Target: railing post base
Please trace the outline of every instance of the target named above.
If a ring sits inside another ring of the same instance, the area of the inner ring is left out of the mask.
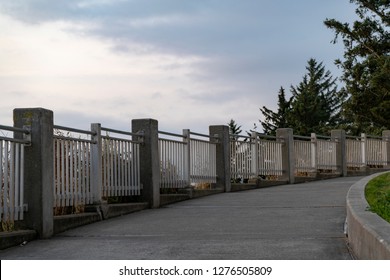
[[[26,109],[14,109],[14,126],[20,128],[27,126],[31,128],[31,145],[25,148],[25,161],[24,188],[25,192],[24,199],[28,206],[28,210],[24,217],[24,226],[37,232],[40,238],[50,238],[53,234],[53,200],[54,202],[53,180],[53,112],[42,108],[28,108]]]
[[[294,184],[295,182],[295,167],[294,146],[293,129],[289,128],[281,128],[276,130],[276,133],[277,141],[281,141],[283,142],[282,151],[282,163],[283,171],[282,180],[287,180],[290,184]]]
[[[224,125],[219,126],[209,126],[209,132],[210,136],[214,136],[219,138],[211,138],[211,141],[217,141],[216,150],[216,164],[217,180],[216,187],[224,189],[225,192],[231,192],[231,185],[230,162],[230,144],[229,131],[229,127]]]
[[[150,208],[156,208],[160,207],[160,161],[158,145],[158,121],[153,119],[136,119],[132,121],[132,133],[142,133],[143,135],[139,137],[143,142],[140,146],[140,179],[143,186],[141,195],[143,200],[149,203]]]

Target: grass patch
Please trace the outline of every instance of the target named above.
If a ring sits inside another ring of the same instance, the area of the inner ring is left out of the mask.
[[[365,196],[370,208],[369,210],[377,214],[390,223],[390,173],[386,173],[379,176],[370,181],[367,185],[365,189]]]

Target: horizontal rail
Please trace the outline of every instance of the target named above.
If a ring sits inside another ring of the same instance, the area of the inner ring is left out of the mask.
[[[89,143],[93,144],[97,144],[97,142],[92,140],[77,138],[64,136],[54,135],[53,138],[63,140],[75,141]]]
[[[253,137],[249,136],[235,134],[230,134],[228,135],[232,138],[237,138],[235,137],[239,138],[243,138],[248,139]]]
[[[30,141],[21,139],[18,139],[6,137],[0,136],[0,140],[8,141],[21,144],[30,144]]]
[[[54,129],[65,130],[67,131],[79,133],[91,135],[95,136],[96,134],[96,132],[85,130],[84,130],[68,127],[56,125],[53,126]]]
[[[318,135],[316,135],[317,140],[332,140],[332,137],[328,136]]]
[[[164,135],[176,137],[187,138],[185,135],[173,133],[162,131],[158,131],[159,134],[163,134]]]
[[[307,136],[293,135],[293,138],[297,140],[310,140],[313,138],[309,136]]]
[[[279,138],[273,135],[269,135],[262,133],[260,133],[256,131],[250,130],[251,133],[256,133],[256,136],[260,138],[262,138],[275,139],[275,140]]]
[[[211,138],[217,139],[220,137],[216,136],[215,136],[204,134],[193,132],[190,131],[190,135],[194,135],[202,137]]]
[[[114,129],[103,127],[101,127],[101,130],[103,130],[107,132],[111,132],[113,133],[126,135],[131,136],[143,136],[142,134],[138,133],[134,133],[126,131],[125,131]]]
[[[19,132],[27,134],[30,134],[30,131],[26,129],[22,128],[20,128],[9,126],[0,125],[0,129],[2,130],[6,130],[15,132]]]
[[[126,139],[117,137],[106,136],[102,136],[102,140],[103,139],[109,140],[122,141],[130,143],[138,143],[140,144],[144,142],[135,140],[130,139]]]

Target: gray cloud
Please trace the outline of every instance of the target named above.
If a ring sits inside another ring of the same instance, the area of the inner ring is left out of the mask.
[[[257,108],[266,105],[276,104],[276,96],[281,85],[287,88],[292,84],[296,84],[304,73],[306,61],[311,57],[318,58],[330,67],[334,59],[340,57],[340,49],[329,44],[333,36],[321,22],[327,17],[338,17],[353,14],[353,7],[347,1],[333,0],[302,0],[298,1],[284,0],[248,0],[244,1],[230,0],[200,0],[194,1],[172,0],[46,0],[0,0],[0,12],[23,22],[36,25],[59,21],[73,22],[76,27],[66,31],[80,33],[76,25],[84,26],[81,36],[93,37],[110,42],[111,51],[122,55],[133,54],[163,53],[178,56],[197,56],[206,59],[193,62],[187,76],[194,84],[185,87],[181,84],[175,94],[179,96],[178,103],[188,101],[197,105],[241,102],[240,106],[255,107],[254,116],[250,123],[257,121],[259,113]],[[165,65],[167,71],[171,71],[182,70],[181,64]],[[165,93],[156,88],[151,91],[155,97],[163,98]],[[120,104],[119,100],[107,100],[111,104]],[[226,123],[232,117],[226,112]],[[88,120],[89,116],[77,116],[81,119]],[[66,119],[63,113],[59,118]]]

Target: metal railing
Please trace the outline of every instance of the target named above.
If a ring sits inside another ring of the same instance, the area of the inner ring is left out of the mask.
[[[282,148],[283,142],[277,141],[276,137],[268,136],[257,134],[256,142],[258,147],[257,148],[257,174],[259,174],[265,179],[275,179],[283,175],[282,154]]]
[[[189,172],[189,156],[187,147],[188,143],[184,136],[177,134],[159,131],[160,136],[159,139],[160,172],[160,187],[163,189],[178,189],[187,187],[190,185]]]
[[[106,136],[102,136],[102,167],[103,171],[102,182],[102,193],[103,197],[110,197],[129,196],[140,195],[141,191],[140,172],[140,142],[133,140],[133,136],[140,136],[133,133],[101,127],[101,130],[106,132]],[[114,137],[109,133],[119,135],[118,137]]]
[[[316,169],[320,171],[321,174],[321,172],[328,173],[333,173],[337,172],[338,168],[337,163],[337,151],[336,151],[338,143],[335,139],[331,139],[330,137],[325,137],[321,136],[321,138],[316,138],[316,160],[317,164]]]
[[[261,177],[263,179],[273,180],[276,179],[283,174],[282,157],[282,142],[276,141],[276,137],[263,135],[255,132],[250,136],[234,135],[230,135],[230,154],[231,158],[230,163],[232,182],[246,182],[248,179]]]
[[[26,136],[30,134],[29,130],[0,125],[0,176],[1,187],[0,200],[0,219],[4,226],[11,226],[16,221],[23,220],[25,211],[27,211],[27,206],[24,202],[24,150],[25,146],[31,144],[27,137],[22,137],[25,139],[17,139],[14,137],[9,137],[2,131],[6,131],[16,133],[20,133]]]
[[[192,132],[185,130],[183,135],[161,131],[159,131],[160,179],[161,189],[178,189],[192,186],[196,188],[199,187],[211,186],[211,184],[216,183],[216,143],[210,140],[211,136]]]
[[[364,167],[377,168],[382,168],[388,164],[388,154],[387,148],[388,140],[381,137],[372,136],[368,136],[362,133],[361,136],[357,137],[348,136],[346,142],[346,151],[347,167],[350,169],[359,169]]]
[[[91,184],[92,163],[91,160],[91,146],[97,143],[87,138],[95,133],[90,131],[82,130],[61,126],[54,126],[53,139],[54,159],[53,157],[54,171],[54,181],[53,185],[54,191],[54,206],[56,214],[63,214],[67,213],[66,207],[73,207],[72,213],[81,211],[84,206],[93,203],[93,192]],[[78,137],[71,134],[77,133]]]
[[[254,144],[249,136],[235,135],[230,135],[230,165],[231,181],[235,183],[240,183],[251,178],[257,177],[252,167],[253,164],[252,159]]]
[[[295,166],[295,176],[307,176],[311,173],[316,172],[316,162],[315,147],[311,137],[295,136],[294,134],[294,144]]]
[[[210,141],[213,136],[202,134],[192,132],[188,130],[184,130],[186,135],[189,140],[190,170],[190,177],[191,185],[198,187],[204,188],[216,182],[217,178],[216,171],[216,141]]]
[[[381,137],[367,136],[366,141],[366,163],[368,167],[373,168],[382,168],[387,165],[388,160],[387,153],[387,143],[389,142]]]

